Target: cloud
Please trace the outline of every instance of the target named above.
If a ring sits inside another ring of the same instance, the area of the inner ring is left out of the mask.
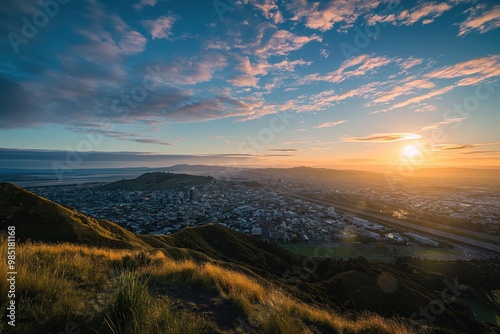
[[[143,35],[136,31],[131,29],[121,18],[114,14],[111,19],[116,30],[120,33],[121,37],[117,44],[122,51],[126,55],[139,53],[144,51],[147,41],[147,40]]]
[[[339,30],[345,30],[353,25],[359,17],[378,7],[381,4],[389,1],[354,0],[333,0],[326,4],[318,2],[310,3],[306,0],[294,0],[287,4],[287,9],[295,15],[291,20],[298,21],[304,19],[306,27],[319,30],[324,32],[325,31],[333,29],[335,25],[339,25]]]
[[[312,61],[305,61],[301,59],[290,61],[286,59],[274,64],[269,64],[266,60],[252,64],[248,57],[242,57],[237,68],[242,74],[236,76],[228,80],[234,85],[240,87],[250,86],[251,87],[258,87],[259,79],[257,76],[262,76],[268,74],[269,71],[283,71],[294,72],[296,66],[311,65]],[[271,85],[266,89],[274,88],[275,85]]]
[[[465,144],[451,144],[449,145],[439,145],[439,149],[444,151],[453,150],[461,150],[475,147],[475,145]]]
[[[388,92],[376,92],[377,97],[372,101],[375,103],[386,103],[393,100],[398,97],[405,95],[413,94],[416,90],[425,89],[431,89],[435,87],[435,84],[427,80],[421,79],[416,79],[418,80],[413,80],[405,83],[401,85],[396,86]]]
[[[322,128],[333,127],[347,122],[347,120],[339,120],[341,121],[327,122],[323,123],[313,128]]]
[[[438,108],[434,105],[423,103],[422,105],[416,106],[414,112],[430,112],[438,110]]]
[[[465,86],[478,84],[480,82],[493,77],[500,76],[500,55],[494,55],[490,56],[478,58],[442,68],[431,72],[425,75],[426,78],[439,79],[449,79],[465,77],[465,78],[457,82],[457,86]]]
[[[256,54],[261,57],[266,58],[273,55],[286,55],[293,51],[301,49],[304,45],[313,41],[317,41],[321,42],[322,38],[312,33],[310,36],[302,36],[296,35],[286,30],[277,30],[271,37],[266,44],[260,47],[256,50]]]
[[[411,57],[409,59],[400,61],[399,65],[402,69],[407,70],[423,63],[423,59],[419,58]]]
[[[463,152],[460,154],[468,154],[466,155],[475,154],[485,154],[500,153],[500,151],[496,150],[477,150],[473,151]]]
[[[158,0],[141,0],[140,2],[133,5],[134,9],[138,10],[142,10],[144,7],[149,6],[153,7],[156,5],[157,1]]]
[[[299,151],[298,149],[286,148],[282,149],[268,149],[268,151],[284,152],[294,152]]]
[[[500,142],[481,142],[481,143],[459,144],[437,144],[432,146],[441,151],[448,151],[463,150],[470,149],[478,147],[488,146],[499,145],[500,143]],[[483,152],[498,152],[496,151],[481,151],[477,150],[479,151],[470,151],[462,154],[471,154]]]
[[[420,135],[411,133],[377,133],[364,137],[345,137],[341,140],[344,142],[367,142],[382,143],[399,141],[404,140],[409,140],[420,139],[421,137]]]
[[[421,2],[412,8],[404,10],[396,14],[367,14],[366,19],[369,25],[374,25],[377,23],[390,23],[394,25],[412,25],[420,21],[424,24],[429,24],[439,17],[445,12],[453,8],[460,1],[450,1],[446,2]]]
[[[321,49],[320,51],[320,55],[324,58],[328,58],[330,54],[326,49]]]
[[[335,83],[339,83],[350,78],[363,76],[369,73],[374,73],[379,68],[388,65],[395,60],[382,56],[381,57],[364,54],[362,55],[356,56],[344,61],[338,69],[332,72],[327,73],[324,75],[317,73],[311,74],[305,77],[301,81],[301,83],[308,83],[316,81],[323,81]]]
[[[189,59],[183,58],[179,59],[174,62],[164,63],[160,63],[155,69],[159,77],[166,83],[174,85],[192,85],[209,81],[213,78],[214,73],[224,68],[227,64],[227,58],[222,54],[214,52],[205,52],[202,56]]]
[[[412,86],[416,89],[420,88],[432,89],[433,83],[429,80],[440,80],[459,79],[454,83],[425,93],[397,103],[386,109],[378,110],[372,113],[384,112],[413,105],[417,105],[429,99],[443,95],[461,86],[468,86],[480,84],[480,83],[500,76],[500,55],[494,55],[483,57],[447,66],[441,68],[422,75],[422,79],[405,83],[400,81],[394,86],[393,90],[386,95],[380,95],[381,93],[375,93],[374,102],[387,102],[400,95],[407,95],[412,93]]]
[[[138,138],[134,139],[127,139],[138,143],[151,144],[165,145],[168,146],[173,145],[172,143],[165,141],[157,139],[143,138]]]
[[[92,151],[86,153],[79,168],[116,167],[120,168],[125,167],[134,167],[138,166],[138,161],[142,167],[152,166],[163,167],[175,164],[184,164],[188,163],[197,164],[219,164],[236,163],[239,161],[251,161],[255,160],[256,155],[244,154],[200,154],[196,155],[182,154],[159,154],[152,152],[118,151],[114,152]],[[0,148],[0,160],[3,168],[32,168],[35,162],[38,169],[48,169],[53,170],[52,163],[57,162],[66,167],[67,158],[71,151],[55,150],[17,149]],[[54,169],[54,173],[59,172]]]
[[[460,25],[460,30],[458,36],[463,36],[475,30],[479,31],[481,34],[489,31],[496,28],[500,27],[500,6],[497,5],[487,11],[485,5],[479,5],[475,8],[471,8],[466,12],[470,12],[470,14],[466,21],[462,22]]]
[[[395,104],[388,109],[386,111],[405,107],[410,105],[419,103],[429,99],[435,97],[442,95],[451,91],[456,87],[454,86],[445,86],[441,88],[424,94],[419,96],[414,97],[402,102]]]
[[[278,6],[274,0],[265,0],[263,1],[253,1],[252,4],[261,11],[262,15],[267,19],[268,19],[272,20],[274,24],[278,24],[284,22],[284,19],[280,10]]]
[[[166,16],[162,16],[155,20],[143,20],[142,22],[145,28],[149,30],[152,39],[169,39],[172,34],[171,30],[175,22],[177,21],[178,17],[173,15],[174,14],[170,13]]]
[[[420,130],[422,131],[426,131],[435,130],[443,127],[447,125],[457,123],[461,123],[461,122],[466,119],[463,117],[459,117],[461,118],[454,118],[446,119],[446,120],[430,124],[430,125],[425,126]]]

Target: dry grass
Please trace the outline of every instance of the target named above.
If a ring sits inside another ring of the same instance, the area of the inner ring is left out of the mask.
[[[19,320],[16,333],[59,330],[69,321],[79,322],[83,326],[85,319],[92,319],[89,323],[101,333],[197,333],[216,325],[192,313],[173,309],[170,299],[153,289],[154,285],[148,284],[148,279],[182,285],[195,292],[200,288],[210,290],[222,298],[235,302],[244,318],[262,333],[298,333],[319,332],[346,333],[411,333],[416,331],[404,323],[367,313],[353,319],[329,310],[315,308],[296,300],[291,296],[261,280],[211,263],[200,263],[190,260],[174,260],[163,251],[134,251],[94,248],[76,245],[20,244],[16,251],[17,255]],[[0,244],[0,257],[6,259],[6,239],[1,239]],[[4,297],[8,289],[6,280],[0,282],[0,291]],[[0,268],[7,272],[5,261],[1,261]],[[7,304],[2,300],[2,308]]]

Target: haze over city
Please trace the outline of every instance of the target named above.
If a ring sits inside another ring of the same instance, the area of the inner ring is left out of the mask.
[[[90,1],[60,1],[45,8],[33,1],[4,1],[0,9],[2,35],[0,55],[0,99],[2,103],[0,122],[0,159],[4,168],[52,168],[54,161],[65,163],[68,152],[78,152],[80,159],[74,168],[164,166],[180,163],[264,167],[306,166],[380,171],[406,163],[421,167],[441,166],[490,168],[499,166],[500,140],[499,134],[500,8],[494,1],[328,1],[200,1],[192,2],[145,0],[132,2]]]

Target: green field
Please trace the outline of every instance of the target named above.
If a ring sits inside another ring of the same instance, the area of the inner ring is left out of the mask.
[[[478,319],[492,323],[500,326],[500,310],[496,309],[491,306],[473,299],[465,297],[461,297],[461,301],[467,304],[472,310]]]
[[[296,254],[306,256],[319,256],[342,257],[355,257],[362,256],[370,260],[379,261],[392,258],[394,256],[409,256],[433,259],[436,260],[442,260],[459,259],[461,255],[459,251],[455,249],[443,248],[435,248],[416,246],[399,246],[393,247],[397,250],[393,253],[391,249],[384,250],[372,245],[355,244],[355,245],[346,244],[330,245],[331,246],[299,244],[301,245],[285,244],[281,244],[282,247]]]
[[[288,250],[293,253],[305,256],[319,256],[342,257],[354,257],[361,256],[351,247],[346,246],[334,247],[324,247],[320,245],[282,245],[282,247]]]

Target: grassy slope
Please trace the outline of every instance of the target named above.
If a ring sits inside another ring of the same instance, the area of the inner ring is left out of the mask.
[[[30,239],[34,241],[55,242],[69,242],[81,244],[99,245],[116,248],[152,248],[147,244],[139,239],[135,234],[122,228],[113,222],[95,219],[50,201],[33,193],[8,183],[0,183],[0,229],[5,231],[8,225],[16,225],[16,237],[22,240]]]
[[[196,186],[211,181],[212,177],[202,176],[157,172],[143,174],[135,179],[118,181],[103,186],[103,190],[114,190],[118,189],[131,190],[171,190],[183,185]]]

